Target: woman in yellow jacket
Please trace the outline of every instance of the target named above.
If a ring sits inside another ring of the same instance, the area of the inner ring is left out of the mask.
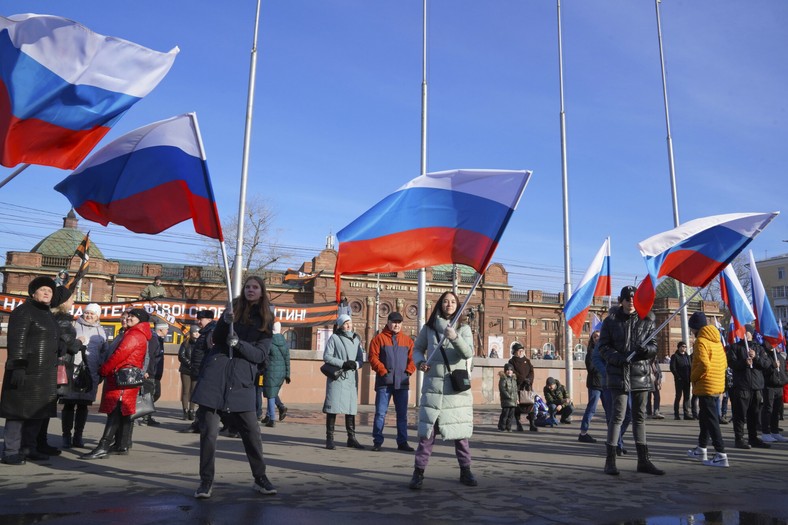
[[[693,349],[691,369],[691,381],[694,395],[699,399],[699,422],[700,430],[697,447],[688,450],[688,456],[702,461],[705,466],[728,467],[729,464],[719,424],[719,396],[724,392],[727,363],[726,353],[721,341],[720,333],[716,327],[707,324],[706,316],[701,312],[696,312],[689,318],[689,327],[695,338]],[[706,446],[710,437],[716,453],[712,458],[708,458]]]

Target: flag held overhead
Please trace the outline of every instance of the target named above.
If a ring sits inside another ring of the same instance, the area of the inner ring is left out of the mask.
[[[728,264],[720,275],[720,288],[722,299],[730,311],[731,317],[731,335],[739,338],[743,338],[745,334],[745,324],[752,323],[755,319],[755,315],[737,276],[732,266]]]
[[[179,50],[177,46],[167,53],[157,52],[128,41],[95,33],[73,21],[50,15],[23,14],[0,18],[0,158],[0,164],[10,167],[22,162],[68,169],[74,169],[128,109],[154,89],[170,69]]]
[[[531,175],[531,171],[487,170],[454,170],[424,174],[412,180],[371,208],[337,234],[340,244],[335,274],[339,298],[340,275],[401,271],[449,263],[466,264],[482,274],[489,263],[505,228],[518,203]]]
[[[776,346],[784,342],[783,332],[775,317],[759,274],[752,251],[750,249],[749,253],[751,286],[753,301],[753,306],[755,321],[755,328],[772,346]]]
[[[717,276],[780,212],[771,213],[738,213],[704,217],[687,222],[673,229],[653,236],[641,242],[638,246],[647,266],[648,274],[638,288],[634,298],[634,304],[640,317],[644,317],[653,305],[657,281],[660,277],[669,276],[687,285],[702,288]]]
[[[575,336],[579,338],[594,296],[611,296],[610,259],[610,246],[608,237],[604,242],[570,298],[563,307],[566,321],[573,331]]]
[[[84,218],[106,225],[111,221],[137,233],[156,234],[191,217],[196,232],[223,241],[223,236],[196,120],[196,114],[187,114],[144,126],[117,139],[97,152],[76,171],[57,185],[55,189],[67,197],[76,211]]]

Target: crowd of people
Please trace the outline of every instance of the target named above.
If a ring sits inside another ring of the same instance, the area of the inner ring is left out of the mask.
[[[60,454],[60,449],[47,442],[49,422],[61,407],[62,448],[84,448],[87,414],[103,381],[98,411],[108,418],[95,448],[79,457],[88,460],[128,454],[133,445],[133,420],[156,426],[155,419],[138,411],[138,400],[143,394],[158,398],[163,370],[163,345],[169,326],[154,320],[144,308],[130,308],[121,315],[121,330],[110,343],[99,322],[100,306],[89,303],[74,320],[69,289],[47,277],[37,277],[28,286],[29,299],[10,314],[7,358],[0,402],[0,417],[6,418],[2,464],[18,465]],[[471,328],[460,317],[458,296],[451,292],[443,292],[415,341],[402,333],[402,314],[390,312],[384,328],[370,341],[368,358],[348,312],[338,313],[333,334],[328,338],[323,353],[325,381],[326,449],[334,450],[336,417],[343,414],[349,449],[364,450],[356,431],[360,368],[367,359],[375,376],[375,414],[372,427],[372,452],[383,451],[385,420],[392,398],[396,415],[396,450],[414,453],[414,471],[408,487],[421,490],[437,436],[453,442],[462,484],[471,487],[479,484],[472,471],[473,397],[470,387],[474,352]],[[256,491],[269,496],[277,492],[267,475],[259,424],[271,427],[286,417],[287,409],[279,397],[281,387],[291,382],[290,354],[279,323],[275,322],[264,280],[252,275],[218,320],[210,309],[197,312],[197,324],[188,328],[178,353],[183,421],[191,421],[183,431],[199,433],[199,485],[193,496],[201,500],[212,497],[218,435],[223,431],[242,440]],[[694,340],[692,354],[681,341],[669,364],[675,384],[674,419],[698,420],[698,442],[686,455],[710,466],[730,466],[719,424],[726,424],[726,400],[730,400],[736,449],[769,448],[771,443],[787,441],[779,426],[783,416],[783,390],[788,381],[784,350],[770,347],[749,324],[742,340],[725,347],[719,331],[699,312],[688,320]],[[665,474],[651,461],[646,434],[646,416],[659,420],[661,369],[657,364],[653,314],[640,319],[633,305],[635,287],[622,288],[618,304],[591,335],[585,357],[589,400],[580,423],[579,443],[597,443],[588,430],[601,399],[606,423],[604,474],[618,475],[616,458],[627,453],[622,436],[631,425],[638,461],[636,471],[654,475]],[[571,424],[574,405],[566,388],[555,377],[548,377],[539,395],[534,384],[534,368],[522,344],[516,342],[499,378],[500,412],[498,431],[526,431],[521,420],[524,413],[533,433],[541,427]],[[418,370],[424,373],[417,420],[416,449],[409,443],[408,394]]]

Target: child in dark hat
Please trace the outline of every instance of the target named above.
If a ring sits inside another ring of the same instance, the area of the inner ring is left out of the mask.
[[[515,409],[518,403],[518,389],[517,380],[514,367],[511,363],[504,364],[504,370],[500,373],[499,386],[501,409],[498,425],[498,430],[501,431],[511,432],[512,425],[515,419]]]

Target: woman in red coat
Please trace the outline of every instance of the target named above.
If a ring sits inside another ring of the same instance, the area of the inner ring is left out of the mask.
[[[107,422],[102,437],[94,450],[82,456],[81,459],[94,459],[103,458],[108,455],[112,441],[119,429],[123,435],[123,429],[132,425],[131,417],[136,411],[136,403],[139,387],[121,387],[116,384],[114,374],[115,370],[128,366],[142,368],[151,334],[149,322],[149,316],[145,310],[140,307],[130,310],[127,321],[127,328],[121,342],[104,364],[99,368],[99,373],[105,380],[99,412],[108,414]]]

